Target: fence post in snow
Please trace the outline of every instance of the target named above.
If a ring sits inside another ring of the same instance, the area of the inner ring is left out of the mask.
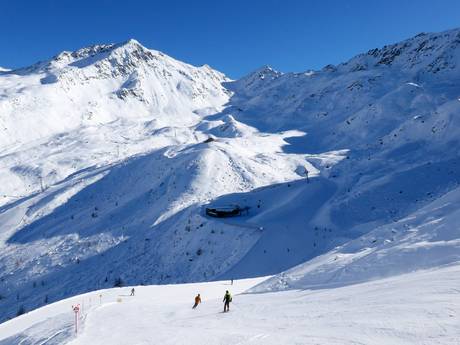
[[[73,309],[75,316],[75,332],[77,335],[78,331],[78,320],[80,308],[80,305],[78,304],[74,306],[72,306],[72,310]]]

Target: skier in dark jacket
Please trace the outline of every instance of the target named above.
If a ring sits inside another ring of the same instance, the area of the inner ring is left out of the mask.
[[[199,293],[195,298],[195,303],[192,308],[193,309],[195,309],[198,305],[199,304],[201,303],[201,298]]]
[[[231,303],[232,301],[232,297],[228,290],[227,289],[223,299],[224,305],[224,312],[228,312],[229,310],[230,301]]]

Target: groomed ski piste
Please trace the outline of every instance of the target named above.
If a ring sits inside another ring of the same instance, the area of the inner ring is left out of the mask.
[[[430,270],[426,270],[359,284],[329,288],[303,289],[273,292],[242,293],[248,289],[260,283],[258,290],[272,288],[269,283],[263,283],[265,278],[235,280],[233,285],[228,281],[157,286],[135,286],[135,296],[130,296],[130,287],[102,290],[70,298],[39,309],[0,325],[0,345],[30,344],[109,345],[179,344],[196,345],[258,344],[351,345],[362,344],[385,345],[432,344],[455,345],[460,342],[460,264]],[[222,296],[228,288],[234,294],[229,313],[223,313]],[[82,307],[76,334],[72,306],[77,304]],[[200,293],[204,301],[195,309],[191,309],[195,293]]]

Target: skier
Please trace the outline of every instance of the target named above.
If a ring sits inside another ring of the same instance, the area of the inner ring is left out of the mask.
[[[132,287],[130,296],[134,296],[135,294],[135,289],[133,288]]]
[[[228,290],[227,289],[223,299],[224,305],[224,312],[228,312],[229,310],[230,301],[231,303],[232,301],[232,297]]]
[[[201,303],[201,298],[199,293],[195,298],[195,303],[192,308],[193,309],[195,309],[198,305],[199,304]]]
[[[233,285],[233,281],[235,280],[231,279],[231,285]]]

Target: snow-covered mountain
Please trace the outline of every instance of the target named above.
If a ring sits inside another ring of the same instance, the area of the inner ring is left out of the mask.
[[[83,126],[105,124],[122,119],[154,117],[155,123],[158,127],[177,124],[186,125],[194,122],[198,116],[193,112],[205,108],[209,108],[215,111],[225,102],[228,96],[221,83],[226,80],[225,76],[205,65],[197,68],[175,60],[159,52],[147,49],[134,40],[130,40],[121,44],[99,45],[81,49],[74,52],[63,52],[48,61],[38,63],[30,67],[5,73],[2,77],[2,126],[5,134],[1,138],[2,147],[28,143],[66,131],[74,130]]]
[[[460,231],[457,220],[460,174],[459,71],[460,33],[460,29],[434,34],[421,34],[409,40],[356,56],[346,63],[303,73],[280,73],[266,66],[235,82],[208,66],[194,67],[148,49],[133,40],[120,44],[95,46],[61,54],[27,68],[0,73],[0,179],[0,228],[0,317],[4,319],[64,297],[116,284],[144,284],[201,281],[275,274],[301,264],[257,289],[261,290],[359,281],[457,262]],[[236,204],[249,210],[239,217],[222,219],[205,216],[204,207]],[[382,259],[378,270],[371,270]]]

